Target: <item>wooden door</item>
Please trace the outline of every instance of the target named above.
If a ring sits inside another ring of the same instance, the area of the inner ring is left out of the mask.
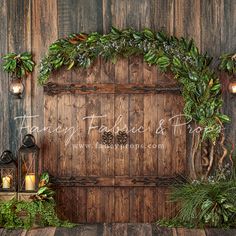
[[[185,170],[186,154],[186,125],[176,126],[178,121],[183,123],[183,119],[172,118],[182,113],[183,101],[177,85],[170,74],[160,74],[156,69],[143,63],[141,58],[133,57],[129,59],[120,59],[115,65],[99,61],[91,68],[85,71],[60,72],[51,79],[51,84],[44,86],[45,110],[45,127],[51,127],[51,132],[44,132],[44,151],[43,168],[54,176],[54,185],[57,189],[57,195],[58,211],[62,216],[75,222],[153,222],[159,218],[172,216],[175,212],[175,206],[168,201],[169,184],[173,183],[176,174],[183,174]],[[127,144],[123,145],[118,144],[119,137],[117,132],[122,129],[127,133]],[[110,146],[102,145],[107,129],[111,130],[110,139]]]

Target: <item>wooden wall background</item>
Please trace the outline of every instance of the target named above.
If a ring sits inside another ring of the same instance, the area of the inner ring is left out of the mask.
[[[96,31],[105,33],[108,32],[112,25],[119,28],[133,27],[137,29],[142,29],[148,27],[154,30],[163,29],[169,33],[178,36],[193,38],[202,52],[207,52],[216,58],[221,54],[225,52],[230,52],[236,49],[236,42],[235,38],[236,34],[236,0],[50,0],[46,1],[38,0],[0,0],[0,52],[1,56],[6,53],[12,51],[21,52],[26,50],[33,52],[35,61],[39,63],[40,59],[46,51],[49,45],[59,37],[65,36],[69,33],[82,31],[89,32]],[[21,135],[19,132],[20,120],[13,120],[16,116],[41,114],[39,118],[27,119],[27,125],[43,127],[45,122],[44,117],[44,96],[42,88],[37,85],[36,77],[38,69],[33,74],[26,82],[26,95],[25,99],[19,100],[13,100],[8,93],[9,79],[6,74],[0,71],[0,145],[0,151],[7,149],[16,152],[21,142]],[[226,128],[227,135],[235,144],[236,138],[236,104],[235,99],[224,90],[224,109],[227,114],[232,117],[232,122]],[[40,147],[46,149],[42,135],[38,135],[37,140]],[[41,156],[46,160],[47,156]],[[213,66],[217,64],[216,59]],[[60,78],[64,75],[60,73]],[[73,219],[73,215],[68,216]]]

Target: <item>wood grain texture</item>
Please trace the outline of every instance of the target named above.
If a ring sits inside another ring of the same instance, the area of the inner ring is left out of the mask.
[[[81,184],[74,186],[61,186],[57,191],[58,210],[63,217],[78,222],[154,222],[158,217],[171,216],[175,210],[175,206],[167,202],[169,190],[162,187],[156,187],[154,182],[146,184],[145,176],[149,179],[165,175],[172,175],[190,170],[186,163],[189,150],[185,151],[185,147],[191,146],[190,139],[183,126],[175,132],[171,128],[167,118],[182,111],[183,103],[181,97],[176,94],[154,94],[144,93],[134,94],[130,93],[122,94],[96,94],[57,95],[53,98],[43,93],[43,89],[37,85],[38,67],[32,75],[25,81],[26,97],[22,100],[14,100],[8,95],[9,78],[1,69],[0,92],[0,151],[9,148],[15,153],[20,145],[19,121],[14,120],[15,115],[39,115],[38,118],[28,119],[25,125],[42,127],[47,126],[58,127],[74,126],[78,127],[78,132],[73,136],[69,145],[65,145],[65,134],[33,133],[37,138],[37,143],[41,148],[40,166],[42,170],[47,170],[56,177],[60,176],[84,178],[97,178],[98,183]],[[0,39],[1,43],[0,50],[1,55],[11,51],[21,52],[27,50],[33,52],[34,60],[38,63],[50,44],[58,38],[73,32],[88,32],[97,31],[101,33],[109,32],[111,25],[120,28],[133,27],[138,30],[148,27],[156,31],[162,29],[168,33],[189,38],[193,37],[197,44],[203,52],[207,51],[212,56],[219,56],[221,52],[233,51],[236,47],[235,36],[236,4],[235,0],[214,1],[206,0],[129,0],[125,1],[109,0],[98,1],[94,0],[67,0],[47,1],[3,0],[0,4]],[[64,72],[60,71],[52,76],[49,81],[53,82],[89,84],[89,83],[101,85],[105,83],[122,86],[135,82],[141,85],[176,86],[171,74],[162,74],[155,68],[143,63],[141,57],[133,57],[129,59],[120,59],[115,65],[99,60],[88,70],[74,70],[70,72]],[[98,126],[106,124],[110,127],[115,123],[117,116],[123,115],[119,127],[143,126],[151,129],[151,132],[128,134],[128,143],[144,144],[144,148],[133,149],[118,147],[114,149],[101,149],[86,147],[79,144],[94,144],[101,141],[101,133],[94,129],[88,136],[86,132],[90,122],[82,119],[85,115],[107,113],[106,118],[95,120],[93,124]],[[226,126],[227,138],[235,142],[235,117],[236,111],[234,99],[224,90],[224,111],[232,117],[232,123]],[[149,232],[149,227],[136,229],[125,225],[114,227],[109,224],[104,232],[112,232],[117,231],[116,235],[128,234],[133,235],[138,232]],[[167,132],[163,136],[157,135],[153,131],[161,118],[166,118],[165,127]],[[84,227],[92,234],[100,233],[101,227]],[[164,148],[147,148],[148,144],[156,145],[165,143]],[[185,235],[185,230],[173,230],[173,235]],[[58,234],[63,235],[66,231],[57,229]],[[158,235],[164,235],[170,231],[166,230]],[[229,79],[223,75],[223,80]],[[132,179],[138,180],[135,184]]]
[[[86,236],[222,236],[220,235],[229,236],[235,236],[236,234],[235,229],[218,229],[214,228],[204,229],[196,229],[176,228],[172,228],[160,227],[155,224],[129,223],[112,223],[114,224],[107,223],[102,224],[82,224],[76,227],[72,228],[49,227],[26,230],[18,229],[20,230],[12,230],[0,229],[1,236],[7,235],[12,236],[22,235],[21,236],[27,235],[32,236],[65,236],[69,235]]]
[[[3,70],[1,66],[0,71],[0,89],[1,93],[0,100],[0,113],[1,111],[0,120],[0,150],[1,154],[4,150],[9,149],[10,149],[10,139],[9,141],[10,136],[9,129],[10,129],[9,104],[9,99],[10,97],[8,93],[9,87],[9,79],[6,73]],[[8,38],[7,29],[8,25],[7,21],[8,17],[7,4],[7,0],[5,0],[0,2],[0,27],[1,31],[0,36],[0,55],[2,56],[7,53],[8,53]]]

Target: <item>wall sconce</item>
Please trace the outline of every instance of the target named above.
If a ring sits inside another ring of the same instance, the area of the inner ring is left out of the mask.
[[[18,79],[12,79],[11,83],[10,84],[10,92],[14,97],[19,99],[23,98],[25,88],[24,90],[24,84],[22,83],[22,79],[20,78],[16,78]]]
[[[229,89],[230,93],[235,94],[236,94],[236,82],[230,82],[229,85]]]

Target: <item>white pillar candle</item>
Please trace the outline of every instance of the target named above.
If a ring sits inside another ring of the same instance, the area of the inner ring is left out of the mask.
[[[10,189],[11,184],[11,180],[9,176],[4,176],[6,177],[2,177],[2,188],[5,189]]]
[[[25,176],[25,189],[26,191],[30,191],[35,190],[35,174],[32,173]]]

